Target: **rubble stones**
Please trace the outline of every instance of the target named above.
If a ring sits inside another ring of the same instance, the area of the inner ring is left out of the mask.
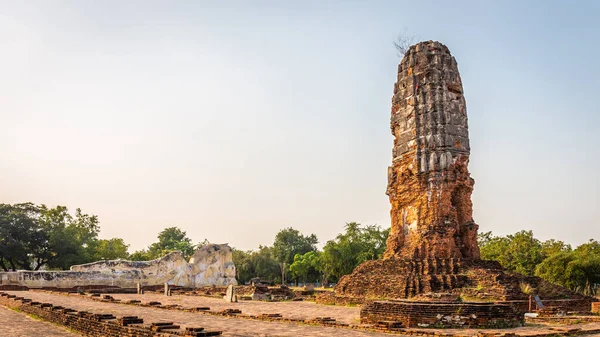
[[[229,285],[227,288],[224,298],[225,301],[230,303],[237,302],[237,296],[235,293],[235,289],[233,285]]]

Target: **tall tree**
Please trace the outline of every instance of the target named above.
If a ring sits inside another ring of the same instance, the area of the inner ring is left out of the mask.
[[[32,256],[43,246],[47,244],[47,234],[40,230],[38,219],[39,208],[31,203],[25,203],[13,205],[5,204],[0,204],[0,266],[3,270],[32,269]]]
[[[50,235],[48,249],[44,254],[47,264],[50,268],[67,269],[74,265],[92,262],[94,259],[94,248],[98,239],[98,235],[100,230],[98,217],[95,215],[89,215],[84,213],[78,208],[75,213],[74,217],[69,214],[66,207],[58,206],[50,210],[42,204],[42,225]]]
[[[298,230],[288,227],[278,232],[276,235],[273,246],[273,253],[281,267],[282,277],[289,271],[289,267],[294,261],[294,257],[298,254],[302,255],[310,251],[317,251],[316,245],[318,240],[315,234],[313,234],[306,236],[302,235]]]
[[[296,280],[300,280],[303,282],[315,282],[319,281],[320,273],[318,269],[319,266],[318,261],[320,253],[315,251],[311,251],[302,255],[298,253],[294,258],[294,262],[290,266],[290,271],[292,275]]]
[[[552,283],[563,286],[575,291],[588,295],[596,295],[600,281],[600,253],[588,250],[591,247],[584,244],[582,248],[574,251],[565,251],[559,252],[547,258],[537,266],[535,273],[538,276]]]
[[[0,204],[0,267],[5,270],[12,269],[38,269],[44,266],[49,268],[66,269],[72,265],[91,262],[94,258],[94,250],[98,243],[99,224],[97,216],[85,214],[78,208],[73,216],[69,213],[67,207],[59,206],[52,208],[42,205],[38,206],[30,203],[12,205]]]
[[[151,244],[148,249],[148,253],[151,259],[158,258],[165,255],[170,252],[178,250],[181,251],[186,259],[190,257],[194,253],[195,247],[192,243],[192,239],[188,238],[186,232],[176,227],[170,227],[165,229],[158,234],[158,242]]]
[[[94,261],[103,260],[125,259],[129,258],[128,249],[129,245],[125,244],[124,240],[120,238],[114,238],[110,239],[101,239],[96,242],[95,243],[92,248]]]
[[[364,261],[381,258],[386,248],[386,241],[389,234],[389,229],[383,229],[379,226],[375,225],[364,226],[355,222],[351,222],[346,224],[344,233],[339,233],[335,240],[328,241],[325,245],[323,251],[318,260],[319,269],[323,274],[324,283],[327,283],[329,276],[337,278],[352,272],[354,268]]]
[[[254,270],[254,276],[263,279],[268,280],[272,282],[281,282],[281,274],[279,265],[275,257],[274,250],[272,247],[264,246],[259,246],[258,251],[252,253],[251,259]]]
[[[254,266],[252,262],[252,251],[244,251],[236,249],[233,249],[232,254],[232,259],[236,268],[236,279],[240,284],[244,284],[252,279],[255,275],[255,270]]]
[[[542,243],[533,236],[533,232],[524,230],[505,237],[494,236],[489,232],[480,234],[479,241],[480,244],[481,258],[485,260],[496,260],[505,268],[510,271],[530,276],[534,275],[536,266],[543,260],[542,247]]]

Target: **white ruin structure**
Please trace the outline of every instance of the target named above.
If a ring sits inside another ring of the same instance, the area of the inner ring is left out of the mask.
[[[7,272],[0,273],[0,285],[24,286],[30,288],[42,288],[46,287],[65,288],[74,288],[84,286],[95,286],[129,288],[136,288],[138,284],[142,286],[152,286],[166,284],[190,288],[214,285],[218,286],[237,285],[235,266],[232,259],[232,248],[227,244],[207,244],[197,249],[187,262],[180,251],[175,251],[155,260],[145,261],[108,260],[72,266],[69,271],[29,271]]]

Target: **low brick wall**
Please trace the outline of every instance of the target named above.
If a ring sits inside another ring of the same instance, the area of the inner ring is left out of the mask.
[[[320,304],[333,305],[342,305],[340,306],[349,305],[360,305],[369,301],[363,297],[341,296],[337,295],[332,291],[328,291],[317,294],[316,299],[316,303]]]
[[[143,324],[143,319],[136,316],[126,316],[118,318],[110,314],[97,314],[81,311],[77,311],[59,306],[54,306],[49,303],[32,302],[31,300],[0,292],[0,305],[19,310],[26,313],[35,315],[47,321],[65,326],[78,332],[85,336],[116,336],[149,337],[159,336],[164,337],[189,336],[213,336],[220,335],[221,331],[206,331],[202,328],[187,328],[183,330],[178,326],[168,322],[163,322],[147,324]]]
[[[546,307],[551,307],[560,308],[566,312],[589,313],[591,308],[592,310],[595,303],[600,303],[600,302],[592,302],[594,298],[588,297],[584,297],[576,299],[551,299],[549,300],[542,298],[542,304]],[[524,313],[529,311],[529,300],[521,300],[519,301],[507,301],[504,303],[509,303],[518,311]],[[532,301],[534,311],[539,309],[535,301]]]
[[[594,315],[587,316],[563,316],[541,317],[526,317],[526,323],[541,324],[539,323],[548,324],[559,324],[566,325],[588,323],[595,323],[600,322],[600,316]]]
[[[600,313],[600,302],[593,302],[591,305],[591,312],[594,313]]]
[[[459,303],[437,302],[395,301],[375,301],[362,307],[360,313],[361,324],[376,324],[383,321],[397,321],[408,327],[419,327],[452,328],[456,327],[471,328],[504,328],[522,326],[524,322],[524,316],[513,308],[510,304],[502,303]]]

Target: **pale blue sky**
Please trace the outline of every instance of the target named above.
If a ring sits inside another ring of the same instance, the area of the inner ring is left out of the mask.
[[[180,226],[195,241],[227,242],[244,250],[271,243],[276,232],[287,225],[318,236],[322,242],[334,237],[350,221],[389,226],[389,202],[385,194],[387,166],[391,163],[390,105],[398,60],[391,41],[404,29],[424,40],[438,40],[447,45],[457,59],[463,80],[469,117],[472,150],[470,170],[476,182],[473,198],[475,219],[481,230],[504,234],[530,228],[541,239],[558,238],[576,245],[598,235],[600,220],[600,149],[600,61],[600,1],[169,1],[0,1],[0,188],[0,203],[32,202],[77,207],[100,216],[103,237],[123,237],[135,250],[149,245],[164,226]]]

